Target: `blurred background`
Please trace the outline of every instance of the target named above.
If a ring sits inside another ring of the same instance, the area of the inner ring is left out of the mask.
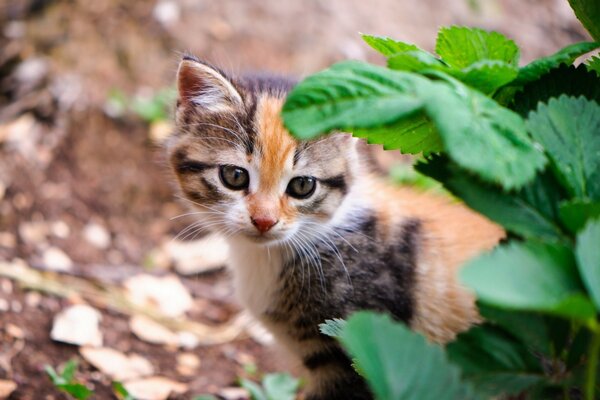
[[[194,220],[179,217],[186,209],[176,195],[161,153],[160,142],[169,132],[175,70],[182,53],[190,53],[234,73],[263,70],[302,77],[343,59],[363,59],[382,64],[383,59],[361,42],[359,32],[389,36],[433,50],[438,27],[457,23],[497,30],[515,40],[522,50],[522,63],[553,52],[570,43],[588,39],[565,0],[318,0],[296,1],[258,0],[138,0],[0,0],[0,395],[13,399],[61,399],[70,397],[60,393],[45,370],[45,365],[56,368],[72,358],[80,362],[72,381],[84,384],[100,399],[116,398],[110,382],[122,381],[133,394],[146,398],[188,398],[208,392],[230,399],[247,398],[247,392],[235,388],[238,377],[256,379],[267,371],[294,370],[268,348],[269,337],[239,312],[224,270],[228,248],[217,238],[198,238],[185,228]],[[117,363],[128,371],[114,370]]]

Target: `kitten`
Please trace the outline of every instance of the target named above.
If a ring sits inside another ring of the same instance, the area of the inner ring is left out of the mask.
[[[455,275],[459,266],[480,252],[492,248],[503,235],[502,230],[465,207],[444,197],[387,184],[371,173],[358,140],[346,134],[332,134],[307,142],[298,142],[284,129],[280,113],[286,94],[294,86],[292,81],[271,78],[231,79],[218,70],[191,57],[185,57],[179,67],[177,80],[179,95],[176,110],[176,130],[168,142],[169,159],[183,193],[201,213],[199,227],[225,234],[231,245],[231,266],[236,292],[243,305],[271,331],[279,342],[301,361],[309,376],[306,399],[368,399],[372,396],[363,380],[353,370],[350,359],[332,338],[320,334],[318,325],[327,319],[344,318],[354,311],[366,309],[386,312],[437,342],[447,342],[479,320],[473,296],[459,285]]]

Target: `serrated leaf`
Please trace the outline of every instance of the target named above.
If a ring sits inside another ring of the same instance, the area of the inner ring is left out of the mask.
[[[594,71],[596,74],[600,76],[600,57],[596,56],[592,56],[586,63],[587,69],[590,71]]]
[[[517,68],[519,59],[519,49],[515,43],[501,34],[496,32],[490,32],[480,29],[454,26],[440,29],[437,40],[436,47],[436,53],[448,64],[452,67],[459,69],[465,68],[479,61],[488,60],[496,60],[505,62]]]
[[[572,65],[576,58],[584,54],[593,50],[599,46],[598,43],[590,42],[582,42],[567,46],[554,54],[549,56],[540,58],[519,69],[518,75],[512,85],[522,85],[537,80],[543,75],[562,64]]]
[[[412,154],[438,152],[443,150],[443,145],[439,135],[430,119],[422,113],[418,113],[387,126],[371,128],[357,128],[353,129],[353,135],[357,137],[364,138],[369,144],[381,144],[387,150],[399,150],[405,154]]]
[[[501,394],[517,394],[530,387],[544,380],[543,372],[537,361],[526,346],[489,325],[485,325],[472,328],[466,332],[459,335],[456,340],[447,346],[448,356],[451,362],[461,367],[462,372],[467,379],[474,384],[479,393],[484,393],[491,397]]]
[[[461,280],[468,286],[475,290],[480,301],[503,308],[528,311],[538,311],[586,321],[596,316],[592,305],[585,297],[580,284],[572,252],[567,247],[556,244],[546,244],[531,242],[523,243],[512,243],[500,246],[490,253],[481,256],[468,264],[461,272]]]
[[[266,395],[269,400],[294,400],[300,384],[299,380],[285,373],[274,373],[272,374],[267,374],[263,379],[262,384],[265,390]]]
[[[333,319],[328,319],[323,323],[319,324],[319,329],[322,334],[333,337],[339,337],[342,331],[346,324],[345,320],[337,318]]]
[[[600,41],[600,3],[596,0],[568,0],[577,17],[595,40]]]
[[[497,89],[505,85],[514,80],[518,73],[518,69],[514,66],[503,61],[489,60],[482,60],[474,63],[460,70],[449,70],[450,74],[464,83],[481,91],[487,94],[493,93]]]
[[[424,337],[395,322],[388,317],[367,312],[358,312],[349,319],[340,339],[348,351],[353,355],[358,366],[363,373],[377,399],[432,400],[460,399],[465,400],[474,398],[473,388],[461,379],[459,369],[448,361],[442,348],[427,342]]]
[[[304,80],[289,94],[283,109],[283,115],[286,126],[301,139],[308,139],[333,129],[346,129],[381,126],[412,115],[422,109],[423,104],[416,92],[417,86],[429,83],[426,79],[413,74],[389,70],[364,63],[350,61],[337,64]]]
[[[558,67],[545,74],[539,79],[525,85],[514,97],[511,107],[521,115],[526,117],[531,110],[535,110],[540,102],[546,102],[551,98],[565,95],[574,97],[583,96],[590,100],[594,100],[600,103],[600,77],[593,72],[587,70],[585,66],[581,65],[577,67],[569,66],[563,64]]]
[[[588,200],[579,200],[574,200],[568,201],[560,204],[559,213],[561,222],[573,233],[577,233],[586,223],[590,218],[600,217],[600,202],[596,202]]]
[[[470,207],[501,225],[510,232],[525,238],[535,238],[556,241],[564,240],[565,236],[553,220],[553,216],[548,209],[543,210],[538,207],[541,202],[544,208],[553,206],[549,204],[552,200],[544,193],[552,191],[553,187],[546,187],[539,176],[519,193],[506,193],[498,187],[483,183],[461,170],[454,164],[448,163],[446,159],[440,157],[436,157],[424,162],[420,162],[415,166],[418,171],[439,181],[452,193],[461,199]],[[535,197],[539,197],[543,201],[538,201]],[[533,192],[539,193],[535,196]],[[543,200],[549,201],[546,204]]]
[[[448,69],[441,61],[429,53],[421,50],[413,50],[395,54],[388,57],[387,64],[389,68],[396,70],[412,71],[415,72],[430,69],[437,69],[441,70]]]
[[[499,105],[491,99],[476,91],[469,89],[453,79],[450,86],[439,83],[434,89],[423,93],[426,112],[434,122],[442,139],[445,148],[451,158],[462,167],[476,173],[484,179],[498,184],[507,189],[522,187],[533,179],[537,171],[543,168],[546,162],[545,156],[532,142],[527,135],[524,121],[515,113]]]
[[[535,112],[530,113],[527,123],[528,129],[534,139],[544,146],[555,170],[564,187],[575,197],[582,198],[600,199],[600,105],[583,97],[577,98],[562,96],[558,99],[550,99],[548,104],[540,104]]]
[[[409,51],[420,50],[417,46],[410,44],[394,40],[388,37],[364,34],[360,35],[366,43],[374,49],[382,54],[387,57],[395,54],[404,52]]]
[[[583,282],[595,304],[597,310],[600,312],[600,219],[596,219],[588,222],[583,231],[577,237],[576,254],[579,270],[581,274]]]

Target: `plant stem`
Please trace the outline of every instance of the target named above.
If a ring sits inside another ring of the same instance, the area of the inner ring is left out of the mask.
[[[596,378],[599,358],[600,348],[600,330],[596,329],[593,332],[592,340],[591,340],[589,353],[589,361],[587,367],[586,373],[585,388],[585,400],[594,400],[596,382]]]

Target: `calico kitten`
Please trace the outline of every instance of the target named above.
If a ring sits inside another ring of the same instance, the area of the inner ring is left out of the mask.
[[[319,332],[318,325],[327,319],[344,318],[354,311],[367,309],[386,312],[437,342],[447,342],[479,320],[472,295],[460,286],[455,275],[458,267],[479,252],[492,248],[503,235],[501,229],[463,206],[443,197],[386,184],[371,172],[358,141],[347,134],[333,134],[308,142],[298,142],[284,128],[279,114],[286,95],[293,85],[291,81],[271,78],[231,79],[221,72],[191,57],[185,57],[179,67],[177,80],[179,94],[176,111],[176,130],[168,144],[169,158],[183,193],[201,213],[198,224],[206,229],[223,233],[231,243],[231,265],[236,292],[242,304],[272,332],[278,341],[302,363],[310,377],[306,399],[368,399],[372,397],[365,383],[354,371],[348,357],[335,341]]]

